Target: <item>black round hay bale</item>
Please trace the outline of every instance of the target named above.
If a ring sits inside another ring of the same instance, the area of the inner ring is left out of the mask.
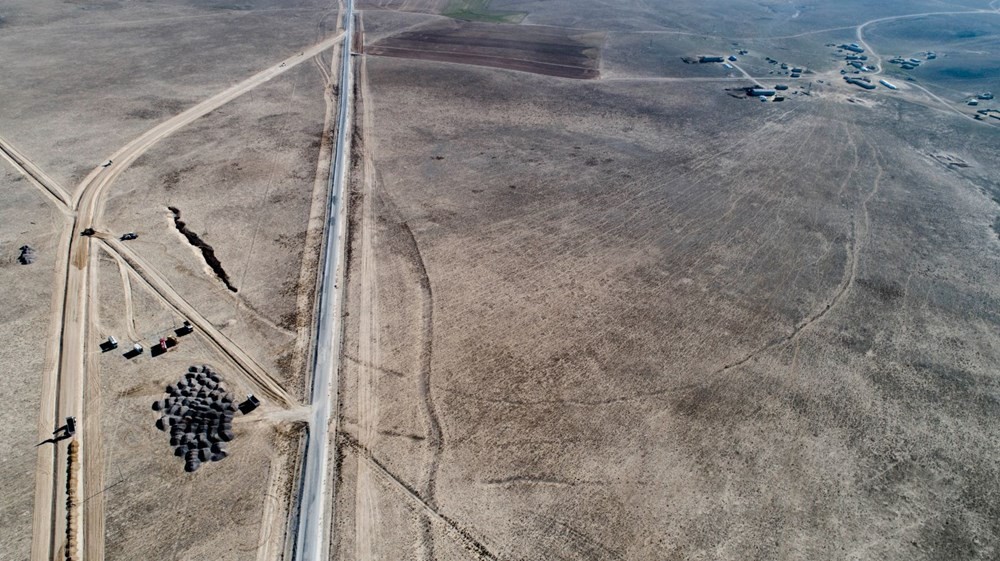
[[[219,432],[220,438],[222,441],[226,442],[233,441],[234,435],[232,431],[228,429],[224,429]]]
[[[188,452],[188,448],[185,444],[180,444],[175,448],[174,453],[175,456],[181,457],[185,456]]]
[[[208,449],[206,448],[201,448],[203,449],[199,449],[198,455],[198,459],[201,461],[208,461],[208,460],[211,455]]]
[[[217,453],[212,454],[211,458],[211,461],[215,462],[220,461],[224,459],[228,456],[228,452],[222,451]]]
[[[152,410],[155,411],[160,411],[163,407],[163,402],[159,400],[152,402]]]
[[[225,443],[213,443],[211,447],[211,452],[216,453],[223,451],[227,448]]]
[[[214,382],[219,383],[222,381],[221,376],[220,376],[216,373],[212,372],[209,376]]]
[[[162,431],[168,430],[167,429],[168,425],[166,421],[166,417],[161,417],[156,420],[155,424],[156,428]]]
[[[200,466],[200,462],[196,459],[188,461],[185,465],[185,472],[195,472]]]

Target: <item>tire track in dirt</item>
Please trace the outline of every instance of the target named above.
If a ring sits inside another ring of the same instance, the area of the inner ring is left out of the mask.
[[[137,343],[141,341],[136,329],[133,298],[128,266],[118,254],[112,251],[106,246],[101,245],[102,250],[116,262],[123,286],[124,301],[126,314],[126,324],[128,336],[133,343]]]
[[[419,391],[428,425],[428,436],[426,440],[430,455],[427,466],[423,492],[425,499],[430,506],[436,509],[436,481],[443,445],[440,423],[433,399],[431,382],[433,339],[433,295],[423,259],[411,230],[407,222],[401,222],[401,227],[406,235],[406,242],[412,249],[411,254],[415,256],[415,261],[418,267],[419,281],[422,297],[422,341],[420,357]],[[429,518],[425,517],[421,520],[422,530],[422,550],[425,561],[435,560],[433,536]]]
[[[331,38],[304,49],[299,54],[268,68],[161,123],[127,144],[112,155],[113,165],[95,167],[69,197],[71,209],[78,211],[66,233],[65,255],[67,259],[60,263],[60,285],[64,281],[59,320],[56,331],[58,342],[51,347],[55,349],[56,366],[47,372],[43,382],[43,403],[41,407],[40,429],[67,416],[77,416],[84,425],[90,413],[84,398],[87,363],[85,356],[88,327],[87,302],[92,296],[88,282],[88,268],[92,262],[90,248],[92,241],[89,237],[74,236],[76,230],[84,225],[91,227],[99,227],[104,207],[105,191],[124,170],[159,141],[192,122],[259,85],[285,72],[335,44],[340,37]],[[66,503],[56,498],[64,487],[65,472],[55,468],[64,455],[56,449],[52,465],[43,451],[39,456],[38,472],[51,474],[49,491],[36,491],[37,502],[33,521],[32,560],[39,561],[48,559],[63,548]],[[266,372],[250,363],[248,370],[276,401],[287,401],[287,395],[280,386],[274,387]],[[173,292],[156,271],[143,263],[142,268],[153,278],[151,282],[161,294]],[[244,367],[247,357],[243,351],[230,342],[222,351]],[[85,447],[86,432],[80,431],[80,446]],[[84,533],[103,540],[103,533]],[[186,302],[180,300],[180,307],[194,309]],[[89,473],[82,471],[81,479],[86,481]],[[211,324],[205,323],[206,329],[215,329]],[[54,413],[47,422],[44,415]],[[115,250],[121,253],[124,248],[119,246]]]
[[[844,300],[855,284],[862,250],[870,238],[870,214],[868,208],[869,203],[879,192],[881,179],[884,173],[884,168],[881,164],[881,157],[876,146],[867,141],[871,154],[871,159],[877,169],[871,188],[861,201],[856,212],[852,213],[851,235],[848,250],[848,260],[845,264],[843,280],[824,308],[801,321],[792,332],[750,353],[738,361],[728,364],[717,370],[712,374],[718,374],[740,366],[760,355],[773,349],[795,341],[809,328],[821,321]],[[854,152],[854,162],[844,181],[841,191],[845,190],[850,181],[859,171],[861,159],[858,149],[857,142],[851,134],[849,128],[845,128],[849,142]]]
[[[66,214],[72,214],[69,206],[70,198],[68,192],[53,179],[46,174],[7,141],[0,136],[0,157],[6,160],[44,194],[54,202],[60,210]]]
[[[292,407],[296,402],[273,377],[240,348],[221,332],[182,297],[174,291],[162,277],[141,258],[115,239],[106,239],[102,242],[119,255],[132,271],[147,284],[149,288],[181,316],[186,318],[205,335],[209,342],[234,363],[247,376],[247,381],[257,388],[261,394],[268,397],[284,408]]]
[[[361,143],[359,150],[362,160],[362,190],[360,230],[360,317],[359,322],[357,419],[360,445],[371,449],[377,436],[378,414],[377,391],[377,372],[375,365],[381,364],[380,325],[378,290],[378,274],[375,255],[377,228],[374,194],[376,187],[376,178],[369,139],[365,136],[371,129],[371,115],[367,106],[368,98],[356,91],[356,99],[362,107]],[[355,552],[357,561],[369,561],[375,558],[375,543],[374,536],[379,520],[374,484],[369,466],[359,456],[357,468],[355,527]],[[365,59],[362,55],[359,70],[358,88],[365,93],[367,76]]]
[[[396,475],[391,472],[367,449],[345,432],[340,432],[339,437],[339,446],[342,450],[345,446],[352,450],[372,468],[373,473],[381,477],[392,487],[399,491],[419,510],[427,517],[444,525],[448,531],[452,532],[463,545],[480,560],[496,561],[500,558],[493,553],[467,530],[455,521],[440,512],[423,498],[418,491]]]
[[[102,426],[103,417],[100,367],[97,352],[91,348],[86,354],[86,369],[83,373],[83,390],[82,399],[86,404],[87,415],[83,419],[80,429],[83,446],[81,451],[82,473],[87,475],[82,480],[83,496],[88,498],[82,503],[83,560],[104,560],[105,504],[103,491],[105,484],[105,459]],[[86,302],[88,322],[93,325],[99,325],[99,309],[95,295],[98,291],[98,266],[92,263],[88,270],[90,291]],[[131,292],[126,271],[120,269],[124,274],[128,298],[131,301]],[[129,313],[130,322],[134,317]]]
[[[374,140],[369,132],[374,131],[372,98],[370,93],[367,72],[367,55],[361,54],[360,59],[357,98],[361,106],[361,141],[365,189],[364,204],[372,211],[362,219],[375,225],[374,207],[376,200],[388,215],[396,219],[403,235],[402,241],[407,248],[406,254],[410,256],[417,273],[421,294],[421,346],[419,363],[418,389],[429,436],[425,440],[429,454],[420,491],[423,498],[431,507],[436,508],[436,481],[443,444],[441,426],[433,398],[431,381],[433,348],[433,295],[430,281],[421,252],[411,229],[405,221],[399,219],[399,213],[386,193],[379,188],[378,178],[374,165]],[[421,541],[423,558],[428,561],[435,559],[430,519],[423,515],[421,519]],[[365,244],[365,226],[362,230],[362,272],[366,259],[374,261],[375,255],[367,257],[370,250]],[[360,363],[378,367],[380,359],[365,357],[363,353],[359,358]],[[363,38],[363,22],[360,27]],[[359,341],[364,342],[363,333]]]

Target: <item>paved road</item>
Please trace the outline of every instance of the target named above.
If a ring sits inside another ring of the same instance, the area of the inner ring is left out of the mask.
[[[314,410],[310,424],[303,469],[299,500],[299,518],[294,561],[326,561],[329,540],[327,535],[332,523],[327,518],[328,509],[327,497],[332,496],[335,477],[329,477],[329,444],[331,415],[336,424],[336,414],[330,412],[337,399],[337,373],[339,365],[341,338],[339,278],[343,276],[339,268],[344,249],[346,225],[346,215],[342,206],[344,181],[349,163],[346,157],[350,135],[349,110],[353,89],[351,83],[352,76],[351,45],[353,33],[353,0],[347,0],[344,18],[344,40],[341,52],[336,142],[331,167],[330,179],[331,183],[319,300],[319,310],[311,398]]]

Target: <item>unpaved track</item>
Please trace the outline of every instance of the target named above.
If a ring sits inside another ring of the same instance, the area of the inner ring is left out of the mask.
[[[28,178],[31,183],[37,187],[48,197],[52,199],[63,213],[69,213],[69,195],[58,183],[46,174],[18,151],[6,140],[0,137],[0,155]]]
[[[381,363],[379,306],[375,248],[377,223],[375,212],[376,178],[368,133],[371,129],[371,112],[363,105],[361,110],[362,122],[362,204],[360,226],[360,262],[358,284],[360,291],[360,310],[358,344],[359,355],[357,413],[359,444],[369,450],[373,446],[378,424],[377,381],[377,368]],[[355,526],[355,557],[357,561],[373,561],[377,556],[375,532],[379,525],[379,518],[375,483],[368,463],[359,455],[357,462]],[[364,88],[366,77],[366,55],[361,54],[359,65],[359,87]],[[365,105],[369,102],[363,91],[361,98]]]
[[[858,44],[868,51],[869,57],[875,59],[876,71],[871,74],[877,76],[883,74],[883,64],[882,57],[864,40],[864,29],[873,24],[899,20],[944,15],[985,14],[997,15],[1000,11],[996,10],[972,10],[970,11],[953,11],[931,12],[884,17],[870,20],[860,24],[855,28],[855,32]],[[943,99],[930,91],[925,87],[912,82],[907,84],[920,90],[949,110],[964,117],[975,120],[974,116],[965,113],[956,108],[954,104]]]
[[[368,464],[373,474],[378,476],[392,488],[400,492],[417,510],[422,512],[429,518],[439,523],[472,553],[479,559],[494,560],[499,558],[488,550],[483,544],[455,522],[441,513],[433,506],[429,504],[418,494],[374,457],[369,450],[342,434],[345,443],[357,454],[359,458]]]
[[[82,495],[82,547],[84,560],[104,560],[104,550],[105,514],[102,492],[104,488],[105,474],[103,440],[101,435],[102,409],[99,357],[96,349],[90,348],[86,355],[86,369],[82,374],[85,378],[84,393],[81,397],[85,399],[87,415],[83,417],[80,429],[86,446],[81,448],[81,475],[85,473],[88,477],[81,477]],[[90,288],[87,306],[87,317],[98,318],[97,300],[95,296],[97,292],[99,267],[95,264],[88,269]]]
[[[126,319],[126,327],[128,335],[132,343],[139,343],[141,340],[136,330],[134,308],[133,295],[129,273],[130,268],[120,256],[106,244],[102,244],[102,249],[115,261],[119,271],[123,287],[124,300]]]
[[[57,322],[58,341],[49,344],[60,351],[55,368],[45,370],[39,432],[43,435],[52,430],[52,423],[69,416],[76,416],[83,427],[89,422],[84,407],[84,388],[88,304],[91,294],[88,271],[91,267],[90,239],[77,235],[78,230],[100,224],[104,191],[127,167],[156,143],[184,126],[259,85],[285,72],[335,44],[340,39],[339,34],[322,41],[165,121],[125,146],[110,157],[114,164],[108,167],[96,167],[78,186],[69,200],[71,209],[78,212],[66,236],[68,263],[63,270],[64,286],[61,310],[61,325]],[[44,487],[50,486],[48,493],[36,488],[36,507],[34,513],[32,561],[44,561],[64,554],[66,507],[59,490],[65,489],[65,470],[58,467],[66,463],[65,448],[56,448],[54,458],[40,448],[37,483]],[[275,387],[259,367],[229,342],[227,354],[254,374],[255,378],[273,399],[290,403],[280,386]],[[34,174],[35,167],[16,153],[4,150],[5,159],[14,160],[43,186],[46,176],[42,173]],[[103,521],[84,517],[84,536],[103,541]],[[103,550],[103,544],[91,546],[81,539],[74,554]],[[83,451],[88,446],[87,431],[81,430],[75,437]],[[84,489],[89,488],[87,470],[81,470],[81,483]],[[220,335],[209,322],[198,328]],[[97,375],[86,379],[87,384],[98,384]],[[58,192],[45,187],[52,196],[61,201]],[[164,281],[162,290],[176,296]],[[102,500],[100,495],[90,500]],[[155,281],[163,281],[157,274]]]
[[[294,405],[295,401],[275,379],[251,357],[219,330],[171,287],[169,283],[142,257],[130,249],[122,242],[113,238],[103,239],[104,244],[120,256],[129,267],[133,271],[149,285],[152,290],[185,317],[207,337],[213,345],[234,362],[248,377],[250,382],[257,388],[260,393],[286,408]]]

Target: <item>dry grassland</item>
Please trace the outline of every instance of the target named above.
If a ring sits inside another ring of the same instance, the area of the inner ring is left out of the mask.
[[[113,233],[136,230],[140,238],[128,244],[161,272],[173,287],[296,395],[303,396],[305,357],[296,355],[295,338],[300,324],[311,324],[311,310],[297,310],[298,294],[312,295],[315,272],[304,275],[308,285],[299,286],[322,132],[324,76],[315,65],[307,63],[239,98],[174,135],[151,150],[124,173],[109,196],[105,220]],[[215,255],[237,292],[231,292],[207,264],[203,254],[176,230],[170,206],[179,210],[187,228],[212,247]]]
[[[342,483],[338,488],[338,556],[345,560],[371,557],[465,559],[473,552],[500,559],[861,558],[904,559],[990,558],[998,552],[996,443],[989,421],[999,410],[996,272],[1000,251],[988,187],[998,180],[987,129],[938,111],[894,101],[850,105],[832,87],[779,104],[760,104],[723,95],[714,84],[588,84],[482,69],[368,57],[370,126],[358,136],[342,409]],[[929,154],[943,144],[979,165],[949,169]]]

